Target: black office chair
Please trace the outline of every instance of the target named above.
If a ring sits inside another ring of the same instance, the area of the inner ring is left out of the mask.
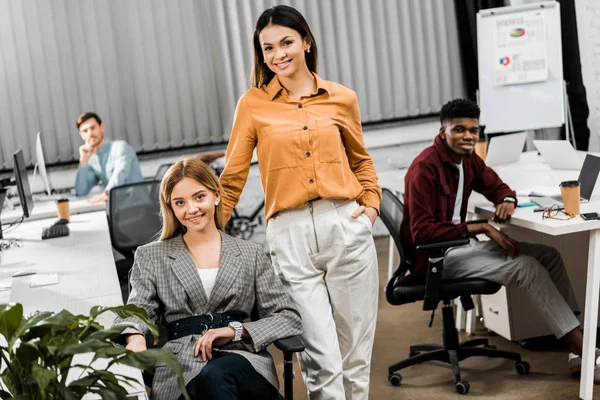
[[[152,180],[123,185],[112,188],[109,194],[108,215],[110,236],[113,248],[125,256],[124,260],[117,261],[117,272],[121,283],[126,283],[128,279],[128,274],[133,264],[134,255],[136,248],[157,239],[161,229],[160,207],[158,196],[160,181]]]
[[[468,279],[446,280],[442,279],[444,253],[448,248],[467,244],[469,239],[449,241],[418,246],[416,249],[429,252],[429,262],[426,283],[409,273],[411,263],[405,257],[400,239],[400,227],[403,216],[403,203],[390,191],[383,188],[383,197],[380,207],[380,217],[388,229],[400,255],[400,264],[386,288],[386,298],[391,305],[399,305],[423,300],[423,310],[432,311],[431,322],[439,302],[443,302],[442,312],[443,322],[443,345],[427,344],[410,346],[409,358],[388,367],[388,380],[394,386],[400,386],[403,377],[395,371],[428,361],[441,361],[451,364],[455,377],[455,388],[458,394],[466,394],[470,387],[468,382],[461,379],[459,361],[474,356],[496,357],[514,360],[516,369],[519,374],[527,374],[531,367],[526,361],[522,361],[520,354],[498,350],[488,344],[488,340],[483,338],[470,340],[459,343],[451,301],[459,297],[465,310],[470,310],[475,307],[470,295],[479,294],[494,294],[500,289],[502,285],[482,279]]]
[[[173,164],[174,163],[164,163],[160,165],[157,170],[154,177],[154,180],[162,180],[163,177],[167,171]]]
[[[275,347],[283,352],[284,366],[283,379],[284,377],[284,397],[278,395],[278,399],[271,399],[274,400],[278,400],[282,399],[287,400],[293,400],[293,380],[295,376],[293,369],[293,354],[304,351],[305,347],[299,335],[289,337],[277,340],[273,343]],[[151,389],[154,375],[154,369],[143,370],[143,379],[146,386]],[[159,342],[157,347],[162,347],[166,341],[166,331],[162,322],[159,326],[160,335]],[[154,347],[152,335],[147,335],[146,340],[148,348]],[[258,319],[258,313],[254,310],[250,319]]]

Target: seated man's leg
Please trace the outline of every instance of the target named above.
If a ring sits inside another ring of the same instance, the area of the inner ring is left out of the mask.
[[[557,338],[561,338],[580,326],[579,322],[551,278],[548,270],[535,258],[529,255],[521,254],[515,259],[509,257],[505,259],[505,252],[493,241],[478,242],[473,240],[467,245],[451,249],[445,254],[444,269],[444,279],[477,278],[486,279],[507,286],[515,286],[523,289],[531,302],[541,315]]]
[[[577,303],[576,298],[561,255],[555,248],[545,245],[519,242],[519,246],[520,254],[534,257],[541,265],[547,269],[551,279],[563,297],[567,302],[573,311],[577,312],[581,311]]]

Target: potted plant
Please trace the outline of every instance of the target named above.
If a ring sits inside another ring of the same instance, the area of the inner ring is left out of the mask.
[[[177,373],[179,386],[186,399],[189,399],[179,363],[171,351],[166,349],[150,349],[142,352],[134,353],[113,343],[127,327],[105,328],[97,322],[98,316],[109,311],[121,317],[136,317],[144,323],[157,341],[158,329],[149,320],[144,309],[133,305],[128,305],[113,307],[92,307],[88,316],[73,314],[65,310],[58,313],[40,312],[25,316],[21,304],[0,304],[0,334],[5,337],[5,341],[0,340],[0,354],[2,387],[0,393],[0,399],[34,400],[49,399],[63,400],[78,399],[89,393],[95,393],[103,399],[122,399],[128,394],[122,385],[133,378],[107,370],[113,364],[122,364],[141,369],[151,368],[158,361],[164,362]],[[88,365],[77,364],[76,354],[94,353]],[[93,362],[101,358],[108,367],[96,369]]]

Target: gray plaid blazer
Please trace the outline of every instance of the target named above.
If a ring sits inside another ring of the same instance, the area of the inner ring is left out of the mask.
[[[243,323],[251,338],[223,346],[220,350],[239,354],[247,359],[257,371],[275,387],[279,386],[273,361],[266,348],[272,341],[301,333],[301,321],[282,284],[260,246],[222,233],[222,245],[220,267],[211,295],[207,298],[197,270],[181,236],[148,244],[137,249],[130,279],[131,289],[128,302],[144,308],[152,322],[166,324],[182,318],[209,313],[234,312],[240,313],[248,319],[255,307],[260,319]],[[194,357],[194,346],[201,335],[192,335],[167,342],[164,347],[173,351],[181,365],[186,384],[199,374],[206,363],[199,357]],[[152,390],[152,398],[161,400],[178,399],[181,394],[178,388],[175,373],[164,364],[158,363],[155,367],[155,373]],[[137,332],[145,334],[147,329],[135,319],[117,319],[112,326],[127,324],[136,327],[123,332]]]

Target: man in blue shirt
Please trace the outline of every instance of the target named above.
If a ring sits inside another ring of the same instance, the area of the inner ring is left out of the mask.
[[[104,184],[104,192],[89,199],[90,202],[108,202],[108,193],[113,187],[130,183],[141,182],[143,178],[135,150],[123,140],[107,140],[104,131],[104,126],[99,116],[92,112],[86,112],[79,116],[76,121],[79,132],[84,143],[79,149],[80,160],[75,185],[76,196],[86,196],[96,184],[100,183]]]

